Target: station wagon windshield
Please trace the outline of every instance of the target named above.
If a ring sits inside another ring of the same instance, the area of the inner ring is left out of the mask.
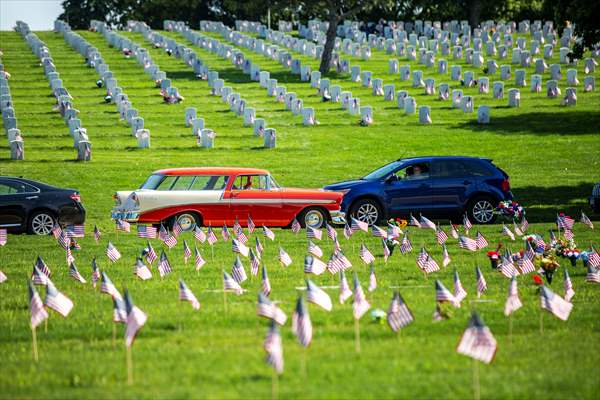
[[[363,177],[362,179],[367,180],[378,180],[383,178],[393,172],[401,166],[403,162],[401,161],[395,161],[383,166],[376,170]]]

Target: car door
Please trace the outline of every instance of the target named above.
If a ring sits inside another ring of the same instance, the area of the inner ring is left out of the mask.
[[[0,227],[5,228],[15,228],[26,227],[29,210],[33,209],[39,198],[39,193],[38,189],[24,183],[8,179],[0,179]]]
[[[430,166],[429,162],[420,161],[420,162],[405,164],[386,179],[384,180],[383,189],[384,196],[390,216],[406,216],[409,214],[417,214],[422,213],[428,215],[432,207],[433,195],[430,176],[429,174]],[[421,173],[415,175],[415,170],[418,166],[421,170]]]
[[[260,225],[279,225],[279,217],[281,213],[282,204],[281,193],[277,188],[270,188],[268,175],[239,175],[232,186],[229,194],[230,202],[230,215],[233,222],[237,218],[240,223],[245,227],[248,216],[251,216],[255,224]]]
[[[467,166],[461,159],[441,159],[432,161],[432,182],[434,198],[433,203],[435,214],[440,215],[446,215],[460,213],[467,199],[467,194],[473,191],[478,182],[468,170]]]

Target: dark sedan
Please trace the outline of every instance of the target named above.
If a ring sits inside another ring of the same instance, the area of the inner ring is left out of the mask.
[[[396,160],[359,179],[341,182],[326,186],[327,190],[340,191],[345,193],[341,207],[346,214],[370,224],[381,223],[385,218],[406,217],[411,214],[418,218],[419,214],[434,218],[457,219],[466,212],[473,222],[482,224],[491,223],[495,220],[494,210],[500,201],[512,199],[508,175],[492,163],[490,159],[471,157],[453,157],[419,157]]]
[[[63,189],[27,179],[14,177],[0,177],[0,228],[5,228],[10,232],[18,233],[23,232],[40,235],[48,235],[57,221],[61,225],[83,224],[85,220],[85,210],[80,200],[80,195],[78,191],[73,189]]]

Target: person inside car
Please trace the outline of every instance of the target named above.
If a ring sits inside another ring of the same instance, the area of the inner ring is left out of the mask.
[[[408,167],[406,171],[406,175],[405,179],[410,180],[412,180],[425,179],[429,177],[429,173],[427,168],[423,165],[418,164],[411,167]]]

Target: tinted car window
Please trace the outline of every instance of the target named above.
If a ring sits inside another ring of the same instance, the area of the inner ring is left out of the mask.
[[[486,165],[486,163],[482,161],[472,160],[463,160],[464,165],[466,170],[469,175],[476,176],[489,176],[493,175],[492,165]]]
[[[37,192],[38,190],[34,187],[25,183],[16,181],[6,181],[1,183],[0,184],[0,195],[6,195],[22,193],[26,193]]]
[[[428,179],[430,176],[430,164],[427,162],[423,162],[421,163],[412,164],[401,169],[395,172],[396,177],[400,180],[415,180]]]
[[[433,175],[436,177],[446,178],[472,176],[487,176],[492,175],[493,172],[482,163],[476,160],[470,160],[466,159],[460,160],[439,160],[434,162],[433,169]]]

